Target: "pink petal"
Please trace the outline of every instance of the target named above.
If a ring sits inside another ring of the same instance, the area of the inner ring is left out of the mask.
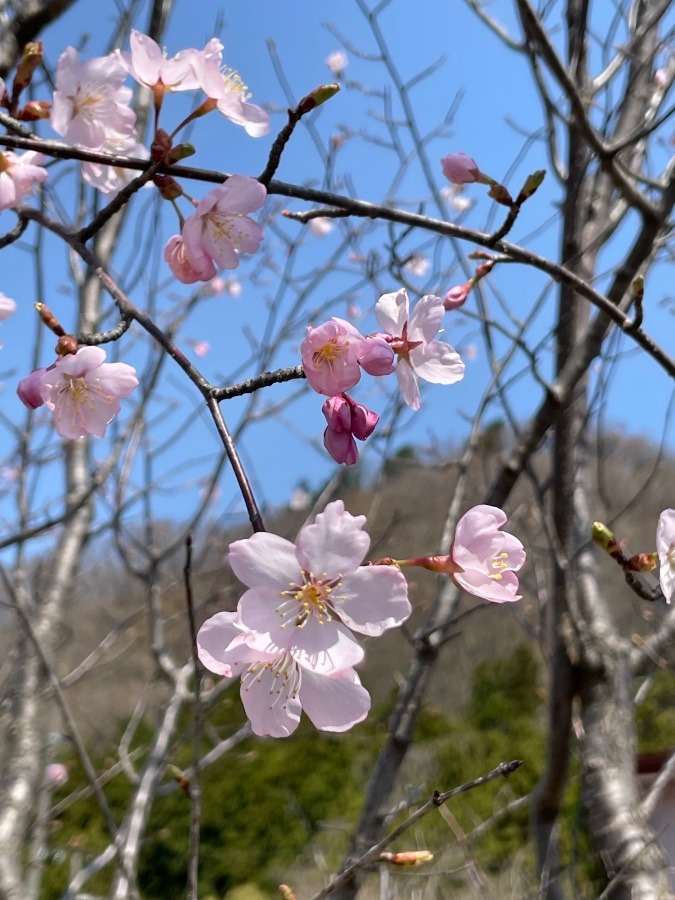
[[[410,361],[417,375],[430,383],[443,384],[451,384],[455,383],[463,378],[465,367],[458,353],[446,343],[435,340],[414,349],[410,353]]]
[[[344,623],[355,631],[371,636],[378,636],[388,629],[401,625],[410,615],[411,607],[408,597],[408,587],[407,582],[401,571],[392,566],[362,566],[354,573],[345,577],[336,593],[340,598],[335,604],[337,612]]]
[[[363,660],[364,652],[348,628],[335,621],[320,623],[315,616],[310,616],[301,628],[295,628],[293,638],[289,645],[289,652],[303,669],[308,669],[318,674],[329,675],[337,671],[357,665]]]
[[[365,719],[370,709],[370,697],[367,691],[363,688],[357,675],[351,668],[330,677],[323,677],[304,671],[300,691],[300,697],[304,710],[317,729],[335,732],[344,732]]]
[[[409,362],[400,357],[396,369],[396,373],[399,389],[405,403],[414,410],[418,410],[421,405],[419,388],[416,376]]]
[[[337,500],[327,505],[324,511],[316,516],[315,522],[302,528],[297,540],[297,558],[302,568],[318,576],[331,578],[353,572],[360,566],[368,551],[371,539],[363,529],[366,520],[366,516],[354,516],[345,510],[343,501]]]
[[[386,333],[398,337],[402,335],[403,328],[409,317],[409,303],[407,293],[403,288],[397,292],[389,293],[381,296],[377,302],[375,310],[377,320],[380,326]]]
[[[424,295],[416,304],[410,320],[408,331],[408,340],[413,341],[431,342],[436,336],[441,326],[445,311],[442,299],[432,295]]]
[[[476,570],[468,570],[462,573],[457,573],[453,575],[454,580],[461,588],[474,595],[490,601],[499,603],[515,601],[521,599],[521,595],[517,594],[518,580],[514,573],[509,571],[504,571],[498,581]]]
[[[259,736],[286,737],[295,731],[300,719],[302,707],[297,695],[297,678],[277,677],[266,667],[254,676],[244,676],[241,683],[240,694],[246,714],[250,721],[253,732]]]
[[[199,658],[204,666],[211,672],[227,677],[231,677],[239,672],[242,664],[253,661],[257,654],[244,643],[244,631],[235,624],[237,616],[233,613],[227,612],[220,612],[205,621],[199,630],[197,636],[197,646]]]
[[[286,589],[290,582],[298,581],[300,577],[300,566],[296,557],[295,545],[280,536],[264,532],[258,532],[248,538],[233,542],[229,547],[228,560],[237,578],[249,587],[261,586],[274,587],[277,591]]]

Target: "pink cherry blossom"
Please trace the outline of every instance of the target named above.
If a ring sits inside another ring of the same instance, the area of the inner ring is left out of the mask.
[[[424,277],[430,269],[431,263],[428,258],[420,254],[413,254],[404,266],[404,270],[409,274],[415,277]]]
[[[188,255],[185,243],[181,234],[170,237],[164,249],[164,257],[174,275],[181,283],[192,284],[201,281],[213,281],[216,272],[216,268],[211,258],[203,254],[196,257],[192,257]]]
[[[670,603],[675,593],[675,509],[668,508],[660,514],[656,535],[656,541],[660,567],[660,585],[667,602]]]
[[[201,90],[215,103],[219,112],[235,124],[241,125],[251,137],[261,137],[269,132],[269,116],[262,108],[248,102],[250,95],[246,86],[237,71],[222,66],[222,54],[223,46],[215,37],[207,44],[202,53],[193,55],[192,64]]]
[[[341,394],[355,386],[361,378],[359,359],[364,350],[365,339],[353,325],[345,320],[335,317],[317,327],[308,327],[306,336],[301,345],[301,358],[306,377],[313,390],[329,396]]]
[[[44,161],[44,155],[31,151],[27,151],[20,156],[11,151],[0,152],[0,211],[10,208],[14,208],[20,205],[25,195],[31,190],[34,185],[47,179],[48,171],[39,165]]]
[[[443,301],[433,295],[426,295],[418,301],[410,318],[409,313],[409,301],[405,288],[396,292],[381,296],[376,305],[376,317],[383,331],[388,335],[392,347],[398,358],[396,373],[401,394],[407,405],[416,410],[420,408],[418,377],[435,384],[451,384],[461,380],[464,374],[464,365],[459,356],[448,344],[434,339],[440,328],[444,312]]]
[[[44,368],[38,368],[19,382],[17,389],[17,394],[19,398],[26,407],[30,409],[34,409],[38,408],[44,404],[42,392],[42,377],[47,370]]]
[[[248,641],[255,637],[241,623],[236,613],[221,612],[208,619],[199,630],[197,644],[200,659],[206,668],[225,677],[241,676],[240,696],[254,733],[261,736],[286,737],[296,730],[303,709],[316,727],[324,731],[344,732],[365,718],[370,708],[370,697],[361,684],[355,671],[350,667],[335,672],[324,672],[320,666],[313,666],[306,656],[297,657],[289,650],[261,650],[251,646]]]
[[[465,513],[458,522],[450,556],[455,568],[452,576],[457,584],[466,591],[489,601],[501,603],[520,599],[518,578],[515,574],[525,562],[526,554],[520,541],[512,535],[500,530],[507,520],[506,514],[499,508],[480,504]]]
[[[296,544],[276,535],[261,532],[229,545],[229,561],[236,576],[250,588],[239,601],[238,612],[242,625],[262,638],[247,637],[247,644],[268,653],[270,647],[289,652],[300,664],[328,674],[360,663],[363,653],[351,630],[372,636],[399,625],[409,616],[411,609],[407,596],[407,584],[399,569],[386,565],[361,566],[370,545],[370,538],[364,530],[365,516],[353,516],[346,511],[343,501],[331,502],[314,522],[301,528]]]
[[[80,347],[77,353],[60,357],[42,376],[42,397],[46,406],[53,411],[56,430],[62,438],[72,440],[90,434],[103,437],[108,424],[120,410],[119,400],[128,396],[139,383],[134,368],[124,363],[105,363],[106,353],[99,347]]]
[[[56,83],[50,119],[53,129],[70,144],[95,149],[108,149],[109,140],[135,138],[136,115],[129,105],[132,98],[132,90],[122,85],[127,73],[116,53],[82,62],[76,50],[69,46],[60,56],[57,64]]]
[[[3,293],[0,292],[0,322],[5,320],[14,314],[16,310],[16,302],[12,299],[8,297]]]
[[[203,51],[188,49],[181,51],[171,58],[167,58],[157,43],[150,37],[132,28],[130,39],[130,52],[118,51],[119,62],[128,74],[138,82],[160,93],[190,90],[195,90],[199,86],[193,63],[199,55],[208,55],[212,49],[212,42],[207,43]]]
[[[384,336],[374,334],[365,338],[358,360],[359,364],[364,371],[373,376],[379,377],[391,374],[395,369],[395,360],[396,356],[391,345]]]
[[[328,398],[323,404],[322,411],[328,424],[324,434],[324,445],[331,456],[338,463],[349,465],[355,464],[358,459],[358,450],[354,438],[364,441],[372,434],[379,420],[379,416],[375,412],[356,402],[346,394],[342,394]]]
[[[343,72],[349,62],[347,54],[341,50],[336,50],[329,54],[324,61],[326,65],[330,70],[334,76],[339,77]]]
[[[480,179],[481,174],[477,164],[470,156],[463,152],[458,152],[447,155],[441,159],[442,170],[446,178],[454,184],[458,185],[475,182]]]
[[[45,783],[51,786],[61,786],[67,783],[69,779],[68,770],[64,764],[60,763],[50,763],[45,767],[44,776]]]
[[[258,210],[264,203],[267,189],[255,179],[239,175],[233,175],[223,184],[210,191],[199,203],[196,210],[185,222],[182,229],[185,256],[195,272],[209,271],[209,261],[213,270],[201,280],[208,280],[216,274],[214,263],[224,269],[236,268],[239,264],[238,252],[253,253],[257,251],[263,238],[262,228],[245,214]]]
[[[89,161],[82,164],[83,179],[106,195],[114,195],[140,174],[138,171],[120,166],[111,166]],[[128,139],[108,135],[106,142],[100,149],[107,152],[123,156],[148,159],[150,154],[147,148],[136,140],[135,134]],[[151,189],[152,185],[148,182],[144,188]]]

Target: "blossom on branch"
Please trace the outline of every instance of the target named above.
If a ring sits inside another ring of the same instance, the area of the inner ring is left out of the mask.
[[[108,424],[121,409],[119,400],[127,397],[139,383],[134,368],[124,363],[105,363],[106,353],[99,347],[84,346],[74,354],[68,354],[57,359],[53,366],[42,372],[39,382],[41,396],[44,403],[54,414],[55,427],[60,436],[68,440],[78,439],[88,434],[103,437]],[[25,401],[32,396],[32,390],[38,382],[37,371],[23,381]]]
[[[400,390],[406,404],[416,410],[420,408],[419,377],[432,383],[451,384],[463,379],[464,365],[456,351],[446,343],[434,339],[440,328],[444,312],[443,300],[433,295],[426,295],[418,301],[411,317],[409,313],[409,302],[406,290],[401,288],[398,292],[383,295],[377,302],[375,311],[377,319],[398,358],[396,373]]]
[[[241,677],[240,697],[254,733],[260,736],[287,737],[296,730],[303,708],[317,729],[334,732],[346,731],[365,718],[370,708],[370,698],[352,667],[328,673],[308,665],[306,660],[298,660],[288,651],[261,651],[248,645],[245,640],[250,633],[241,625],[236,614],[221,611],[209,619],[200,628],[197,638],[198,656],[206,669],[226,677]]]
[[[324,433],[324,446],[333,459],[340,464],[353,465],[358,461],[358,450],[354,438],[364,441],[372,434],[379,420],[378,414],[355,401],[345,393],[330,397],[323,404],[322,411],[328,423]]]
[[[324,62],[334,76],[340,78],[349,62],[347,54],[341,50],[336,50],[331,53],[325,58]]]
[[[371,542],[363,528],[365,516],[351,516],[340,501],[334,501],[310,524],[301,528],[296,545],[277,535],[260,532],[230,545],[229,562],[236,576],[248,587],[237,606],[237,613],[220,613],[205,622],[197,637],[200,659],[209,670],[228,677],[242,673],[242,699],[255,733],[285,736],[295,729],[303,706],[316,726],[325,730],[344,731],[366,716],[370,702],[352,667],[363,659],[363,651],[351,631],[373,636],[402,623],[410,614],[406,580],[397,568],[387,565],[361,566]]]
[[[456,185],[460,185],[479,181],[481,177],[481,173],[476,162],[464,152],[457,152],[449,154],[441,159],[443,173],[450,182]]]
[[[16,309],[16,302],[12,299],[8,297],[3,293],[0,292],[0,322],[5,320],[15,313]]]
[[[26,195],[35,184],[45,181],[48,176],[48,171],[39,165],[45,160],[43,155],[33,151],[27,151],[20,156],[11,151],[0,152],[0,211],[19,206]]]
[[[333,317],[328,322],[316,327],[308,326],[306,336],[301,345],[301,355],[304,372],[310,385],[316,392],[332,396],[343,393],[356,385],[361,377],[359,358],[364,349],[363,344],[365,339],[352,324],[338,317]]]
[[[150,88],[160,100],[164,93],[197,89],[199,85],[193,64],[195,57],[209,54],[213,41],[208,42],[203,51],[189,49],[181,51],[171,58],[167,58],[157,43],[152,38],[132,28],[130,39],[130,52],[117,51],[119,62],[126,72],[140,84]]]
[[[223,184],[210,191],[198,204],[195,212],[184,223],[181,235],[170,238],[164,250],[164,255],[175,276],[184,283],[193,283],[199,280],[208,281],[216,275],[216,265],[225,269],[236,268],[239,264],[238,251],[252,253],[257,251],[263,238],[263,228],[245,214],[260,209],[266,198],[266,188],[255,179],[239,175],[233,175]]]
[[[518,593],[519,582],[515,572],[521,568],[527,558],[522,544],[516,537],[499,529],[507,522],[507,516],[501,509],[487,505],[479,505],[466,512],[458,522],[450,555],[455,568],[452,576],[458,586],[470,593],[493,602],[515,601],[522,597]]]
[[[675,509],[670,508],[663,511],[660,515],[656,535],[656,541],[660,567],[660,586],[667,602],[670,603],[675,593]]]
[[[132,98],[132,90],[122,85],[127,73],[116,53],[82,62],[76,50],[69,46],[60,56],[57,64],[56,83],[50,119],[53,129],[70,144],[91,149],[108,149],[110,142],[129,140],[132,136],[135,142],[136,115],[129,105]]]

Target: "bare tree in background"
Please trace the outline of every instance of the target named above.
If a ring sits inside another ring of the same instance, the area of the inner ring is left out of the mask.
[[[15,555],[2,571],[7,605],[14,615],[16,638],[4,676],[0,760],[0,897],[17,900],[39,897],[44,811],[39,816],[50,731],[59,730],[74,744],[110,835],[108,849],[72,871],[67,897],[82,896],[92,875],[109,866],[114,872],[112,897],[136,897],[139,860],[149,815],[186,708],[197,708],[196,728],[223,690],[223,683],[201,687],[185,639],[185,617],[173,615],[175,561],[190,533],[200,535],[205,562],[218,484],[227,468],[234,473],[253,530],[263,530],[266,511],[246,457],[255,455],[255,430],[269,419],[298,431],[293,411],[306,395],[300,367],[288,364],[307,324],[341,312],[359,291],[376,297],[396,283],[422,295],[471,277],[476,268],[467,251],[478,249],[493,271],[472,287],[478,313],[469,313],[490,365],[490,377],[457,465],[457,482],[442,533],[428,552],[448,553],[457,520],[472,498],[469,480],[488,414],[498,409],[514,435],[479,502],[504,508],[520,490],[515,522],[539,542],[530,583],[550,675],[547,766],[530,801],[542,897],[568,896],[556,835],[575,740],[579,739],[583,795],[593,845],[606,866],[609,898],[671,897],[666,859],[647,821],[650,801],[639,798],[635,770],[635,678],[670,656],[675,614],[670,608],[639,643],[621,630],[612,605],[615,588],[598,575],[599,552],[590,541],[593,520],[591,456],[596,396],[613,370],[618,338],[673,378],[675,363],[643,319],[642,278],[669,258],[675,167],[665,151],[672,143],[672,86],[675,75],[669,0],[627,0],[608,6],[600,0],[501,4],[517,16],[518,32],[499,22],[500,8],[464,0],[492,36],[529,67],[541,104],[522,156],[534,145],[546,147],[550,201],[561,210],[556,257],[537,252],[529,193],[507,201],[503,224],[494,222],[494,207],[481,231],[455,223],[449,199],[441,190],[438,159],[447,148],[448,120],[425,132],[416,114],[416,91],[438,71],[435,63],[404,80],[387,43],[384,13],[397,4],[355,1],[369,27],[370,45],[362,48],[338,34],[348,52],[381,66],[388,87],[380,92],[355,82],[344,86],[382,104],[376,124],[326,135],[295,97],[273,45],[269,48],[290,110],[288,132],[274,147],[261,179],[268,187],[265,250],[247,264],[245,285],[266,300],[236,338],[246,349],[212,384],[178,347],[191,313],[210,300],[203,288],[178,299],[161,263],[160,208],[154,193],[133,190],[107,208],[73,172],[70,206],[58,199],[59,184],[47,184],[39,209],[19,207],[17,229],[2,239],[2,253],[21,252],[32,260],[37,295],[47,296],[45,240],[66,249],[72,280],[73,331],[85,337],[107,332],[142,360],[141,395],[103,442],[60,442],[33,411],[21,423],[2,421],[18,475],[11,496],[15,517],[0,543]],[[369,849],[385,836],[398,779],[434,669],[455,621],[461,592],[446,578],[427,620],[415,631],[412,655],[339,880],[329,885],[331,896],[355,897],[367,870]],[[133,787],[122,824],[115,821],[67,693],[141,620],[148,625],[147,683],[118,751],[119,765]],[[65,674],[57,659],[75,585],[88,579],[89,549],[105,538],[115,550],[115,564],[133,586],[138,605]],[[56,2],[1,9],[0,74],[7,77],[29,41],[71,4]],[[188,894],[197,897],[200,772],[251,734],[247,726],[196,755],[189,774],[194,812]],[[360,172],[340,174],[340,151],[349,143],[390,179],[379,204],[363,202]],[[156,2],[143,23],[134,3],[120,11],[109,48],[123,44],[132,25],[162,42],[172,4]],[[293,153],[300,118],[317,157],[310,185],[274,180]],[[203,488],[170,527],[158,522],[153,498],[193,479]],[[518,315],[499,286],[515,266],[527,268],[533,303],[526,316]],[[368,446],[385,459],[406,425],[403,405],[391,400],[381,430]],[[216,574],[196,581],[197,614],[237,598]],[[158,723],[151,745],[139,763],[129,750],[132,734],[152,702]],[[339,234],[328,251],[306,243],[307,225],[327,218]],[[31,134],[3,113],[6,149],[33,147]],[[215,438],[201,457],[185,437],[196,421]],[[406,198],[405,175],[414,166],[427,188],[422,203]],[[146,94],[137,102],[138,129],[151,139],[151,111]],[[558,312],[542,338],[538,318],[555,290]],[[409,264],[420,257],[434,261],[420,289]],[[175,444],[185,447],[185,470],[175,474],[166,450]],[[219,181],[223,175],[173,167],[174,177]],[[43,362],[44,326],[37,325],[32,366]],[[124,228],[142,236],[125,257],[119,243]],[[40,149],[56,158],[88,158],[44,142]],[[524,222],[533,239],[511,243],[512,230]],[[316,503],[319,509],[334,495],[336,476]],[[235,396],[243,404],[230,422],[227,402]],[[551,434],[548,465],[541,470],[542,445]],[[531,403],[524,421],[517,398],[526,394]],[[651,590],[637,577],[632,583],[644,598]],[[300,201],[288,217],[279,215],[291,200]],[[314,453],[319,425],[305,447]],[[618,508],[634,499],[628,488]],[[34,546],[44,558],[36,569]],[[652,589],[659,610],[664,599]]]

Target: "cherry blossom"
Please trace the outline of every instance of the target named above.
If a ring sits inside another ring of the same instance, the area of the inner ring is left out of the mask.
[[[670,603],[675,593],[675,509],[669,508],[662,512],[659,518],[656,535],[656,541],[660,567],[660,585],[667,602]]]
[[[245,642],[261,651],[286,650],[301,664],[328,674],[357,664],[364,654],[350,630],[372,636],[399,625],[409,616],[411,609],[407,596],[407,584],[399,569],[385,565],[361,566],[370,545],[370,538],[363,528],[366,516],[353,516],[345,510],[343,501],[331,502],[314,522],[301,528],[296,544],[276,535],[261,532],[229,545],[229,561],[236,576],[249,588],[237,604],[241,624],[259,637],[248,636]]]
[[[216,273],[215,265],[225,269],[236,268],[239,264],[238,252],[257,252],[263,237],[262,227],[245,215],[260,208],[266,199],[266,188],[255,179],[239,175],[233,175],[223,184],[210,191],[198,204],[196,210],[185,222],[182,229],[182,248],[177,237],[171,238],[165,249],[165,256],[175,274],[180,277],[170,258],[183,260],[186,269],[199,276],[187,282],[211,279]]]
[[[395,354],[391,345],[383,335],[374,334],[366,337],[358,358],[359,364],[364,371],[373,376],[382,376],[390,374],[395,370]]]
[[[480,505],[471,509],[461,517],[457,525],[450,556],[454,569],[452,576],[459,587],[474,595],[498,603],[518,600],[522,597],[517,593],[519,585],[518,578],[515,574],[524,564],[526,556],[523,546],[519,540],[509,533],[500,530],[507,520],[506,514],[499,508],[487,505]]]
[[[250,95],[246,86],[237,71],[221,66],[223,45],[215,38],[209,42],[200,54],[193,51],[192,64],[200,88],[216,105],[219,112],[235,124],[241,125],[251,137],[260,137],[266,135],[269,130],[269,115],[260,107],[248,102]]]
[[[295,732],[303,709],[316,727],[324,731],[344,732],[365,718],[370,708],[370,698],[352,667],[336,671],[325,671],[320,664],[312,665],[306,656],[297,657],[289,650],[273,650],[269,652],[252,647],[248,642],[252,635],[241,623],[235,613],[221,612],[208,619],[201,627],[197,636],[199,658],[208,670],[226,677],[241,676],[240,696],[254,733],[261,736],[286,737]]]
[[[56,83],[50,119],[53,129],[70,144],[95,149],[108,149],[109,140],[135,139],[135,114],[129,105],[132,98],[132,90],[122,85],[127,73],[116,52],[81,63],[77,51],[69,46],[60,56],[57,64]]]
[[[16,310],[16,302],[12,299],[8,297],[3,293],[0,292],[0,322],[5,320],[14,314]]]
[[[404,270],[409,274],[415,277],[424,277],[430,269],[431,263],[428,258],[420,254],[413,254],[404,266]]]
[[[99,347],[84,346],[75,353],[61,357],[41,375],[41,394],[45,404],[54,414],[55,427],[60,436],[69,440],[80,438],[87,434],[103,437],[108,424],[120,410],[119,400],[128,396],[139,383],[134,368],[124,363],[105,363],[106,353]]]
[[[50,763],[45,767],[44,774],[44,780],[47,785],[56,787],[65,785],[69,779],[68,769],[63,763]]]
[[[217,271],[212,259],[205,255],[194,257],[189,257],[182,235],[175,235],[170,237],[164,249],[164,257],[174,275],[181,283],[190,284],[205,280],[211,284]]]
[[[406,290],[401,288],[398,292],[382,295],[376,305],[376,317],[382,329],[389,337],[392,348],[398,357],[396,373],[401,394],[407,405],[416,410],[420,408],[418,377],[436,384],[451,384],[461,380],[464,374],[464,365],[459,356],[448,344],[434,339],[440,328],[444,312],[443,300],[433,295],[426,295],[418,301],[410,318],[409,311],[409,302]]]
[[[31,190],[34,185],[47,179],[48,171],[39,165],[45,160],[43,155],[33,151],[27,151],[20,156],[11,151],[0,152],[0,211],[10,208],[14,208],[20,205],[25,195]]]
[[[135,170],[119,166],[111,166],[89,161],[82,164],[83,177],[86,181],[106,195],[114,195],[140,174]],[[148,159],[150,154],[147,148],[135,139],[135,134],[128,139],[116,137],[109,135],[107,141],[100,149],[114,154],[143,159]],[[150,189],[152,184],[146,183],[145,188]]]
[[[442,158],[441,162],[443,173],[448,180],[457,185],[465,184],[479,181],[481,177],[481,173],[476,162],[464,152],[456,152],[448,155]]]
[[[315,236],[320,237],[326,236],[328,234],[333,230],[334,224],[332,219],[328,217],[317,217],[311,219],[309,222],[309,229]]]
[[[336,462],[348,465],[354,465],[358,459],[358,450],[354,438],[364,441],[371,435],[379,420],[379,416],[375,412],[356,402],[346,394],[343,394],[327,398],[321,409],[328,423],[324,433],[324,445],[331,456]]]
[[[167,58],[157,43],[150,37],[132,28],[130,39],[130,52],[117,51],[119,62],[128,74],[138,82],[153,90],[156,97],[160,97],[166,92],[193,90],[199,87],[198,79],[194,68],[195,59],[200,56],[208,56],[215,48],[214,44],[221,44],[216,38],[208,42],[203,51],[188,49],[181,51],[171,58]]]
[[[320,326],[307,328],[307,335],[301,345],[301,355],[304,372],[311,387],[317,392],[331,396],[343,393],[356,385],[362,376],[358,358],[364,351],[364,338],[352,324],[340,318],[334,317]]]

